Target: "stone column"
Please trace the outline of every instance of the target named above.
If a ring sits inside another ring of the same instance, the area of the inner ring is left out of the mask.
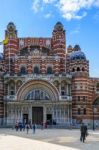
[[[43,106],[43,121],[45,124],[46,120],[46,106]]]
[[[31,121],[32,124],[32,105],[30,105],[29,108],[29,118]]]

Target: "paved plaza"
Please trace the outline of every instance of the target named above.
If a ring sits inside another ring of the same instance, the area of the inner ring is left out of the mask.
[[[79,139],[80,133],[80,131],[78,130],[73,130],[75,129],[70,130],[64,129],[48,129],[40,130],[42,129],[37,129],[35,134],[33,134],[32,128],[27,135],[26,131],[20,131],[16,132],[15,130],[9,129],[0,129],[0,150],[92,150],[99,150],[99,130],[94,131],[90,130],[89,132],[89,136],[88,136],[86,141],[84,142],[86,143],[81,143]]]

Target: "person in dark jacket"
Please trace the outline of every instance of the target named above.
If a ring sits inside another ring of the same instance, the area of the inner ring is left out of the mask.
[[[26,124],[27,134],[28,134],[30,126],[28,125],[30,124]]]
[[[83,122],[80,129],[81,133],[81,135],[80,140],[84,143],[87,132],[87,126],[83,125],[85,124]]]
[[[35,122],[32,127],[33,129],[33,133],[35,133],[36,127]]]

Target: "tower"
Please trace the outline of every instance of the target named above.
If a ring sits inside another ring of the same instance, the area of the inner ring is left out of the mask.
[[[3,55],[4,54],[0,53],[0,125],[4,124],[3,123],[4,111],[4,103],[3,99],[4,93],[4,85],[3,87],[4,83],[3,75],[4,71],[4,66]]]
[[[9,72],[9,73],[13,73],[14,71],[14,60],[15,54],[16,54],[18,49],[18,45],[17,32],[16,27],[13,22],[10,22],[7,26],[7,28],[5,32],[5,40],[7,37],[8,41],[8,44],[4,46],[4,52],[5,66],[5,70]]]
[[[61,22],[57,22],[55,26],[54,25],[54,29],[52,35],[52,45],[53,55],[56,55],[60,57],[60,66],[61,70],[59,71],[64,72],[65,72],[65,60],[66,48],[65,35],[65,31],[63,26]]]
[[[87,122],[85,121],[89,119],[87,117],[89,114],[89,107],[91,106],[87,104],[91,104],[89,102],[90,97],[89,94],[89,62],[86,58],[85,54],[81,51],[81,49],[79,45],[75,45],[71,52],[71,54],[69,50],[68,59],[68,63],[66,64],[70,64],[67,66],[69,66],[68,70],[69,72],[72,76],[72,98],[73,96],[72,103],[72,116],[75,122],[77,123],[81,123],[82,121]]]

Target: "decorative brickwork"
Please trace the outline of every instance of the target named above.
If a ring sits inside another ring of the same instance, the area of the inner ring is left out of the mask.
[[[4,46],[3,54],[0,54],[0,124],[4,124],[13,125],[17,121],[25,122],[30,121],[38,124],[43,119],[44,124],[46,122],[49,124],[59,124],[67,126],[73,124],[73,125],[81,123],[82,121],[87,123],[90,127],[92,125],[94,106],[96,110],[94,113],[95,124],[99,127],[99,79],[95,78],[91,78],[89,75],[89,62],[86,57],[84,53],[81,49],[79,45],[72,46],[70,45],[67,49],[66,40],[66,34],[63,26],[61,22],[56,23],[52,32],[52,37],[48,38],[42,38],[28,37],[22,38],[17,36],[17,32],[16,27],[14,23],[10,22],[7,27],[5,34],[5,38],[8,38],[8,44]],[[42,118],[38,118],[34,117],[33,118],[34,114],[38,116],[39,113],[41,113]],[[37,111],[43,110],[40,112],[36,112]]]

